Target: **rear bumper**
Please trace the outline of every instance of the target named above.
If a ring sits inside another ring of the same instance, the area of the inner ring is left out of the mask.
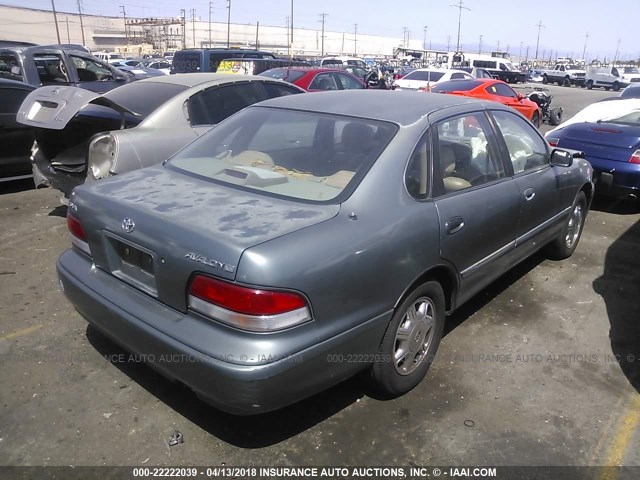
[[[165,334],[151,325],[160,316],[171,322],[183,322],[187,329],[189,322],[203,322],[202,318],[195,314],[178,312],[125,284],[108,274],[92,267],[92,260],[73,250],[68,250],[61,255],[57,264],[57,272],[65,294],[81,315],[96,328],[169,378],[177,380],[187,385],[199,396],[216,407],[233,414],[248,415],[271,411],[296,402],[343,380],[367,367],[368,363],[339,361],[376,352],[391,315],[389,312],[329,339],[300,350],[286,358],[281,358],[274,351],[275,362],[257,365],[228,362],[242,359],[246,352],[256,352],[269,336],[257,334],[248,339],[244,351],[222,356],[213,351],[198,351]]]
[[[74,187],[84,183],[86,172],[82,174],[73,174],[54,169],[46,158],[37,150],[31,155],[31,163],[34,182],[36,187],[51,187],[64,193],[65,197],[69,198]]]
[[[596,192],[607,196],[622,197],[633,195],[640,197],[640,165],[636,164],[599,159],[594,161],[588,158],[594,169],[594,182],[596,186]]]

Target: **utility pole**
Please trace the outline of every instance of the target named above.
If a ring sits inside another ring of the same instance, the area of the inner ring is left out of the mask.
[[[51,0],[52,8],[54,19],[56,30],[58,44],[60,44],[61,43],[59,30],[57,18],[57,14],[56,12],[54,0]]]
[[[588,32],[587,32],[585,36],[585,40],[583,50],[582,56],[582,60],[586,62],[586,56],[585,58],[586,53],[587,43],[589,36],[590,36]]]
[[[185,32],[186,26],[186,10],[181,8],[180,13],[181,18],[182,34],[182,49],[186,49],[186,30]]]
[[[454,7],[459,9],[458,27],[457,34],[457,42],[456,53],[460,53],[460,39],[461,17],[461,13],[463,9],[470,11],[471,11],[471,9],[463,5],[463,0],[459,0],[459,4],[450,4],[450,6]]]
[[[427,32],[428,26],[424,26],[424,32],[423,45],[423,49],[425,50],[427,49],[426,45],[427,45],[426,41],[427,37]]]
[[[357,32],[358,24],[354,24],[354,56],[357,57]]]
[[[496,50],[499,51],[500,51],[500,40],[497,41],[497,46]]]
[[[617,62],[619,53],[619,48],[621,41],[620,37],[619,39],[618,37],[616,50],[614,58],[614,64]]]
[[[195,14],[196,10],[193,8],[191,9],[192,23],[192,31],[193,41],[193,45],[194,49],[196,47],[195,28]]]
[[[403,27],[403,39],[402,44],[404,48],[406,48],[408,47],[407,43],[407,33],[408,29],[405,25],[405,27]]]
[[[256,34],[255,47],[257,51],[259,48],[259,21],[257,21],[256,30]]]
[[[523,42],[521,40],[520,44],[519,59],[519,61],[521,61],[522,51],[523,46]]]
[[[291,30],[290,43],[291,41],[291,56],[293,59],[294,51],[293,45],[294,43],[294,0],[291,0],[291,10],[290,14]]]
[[[526,53],[525,62],[528,63],[529,48],[531,47],[527,46],[526,51]]]
[[[290,40],[290,31],[289,26],[290,18],[288,15],[286,18],[286,22],[287,40],[287,55],[290,55],[290,49],[291,45]]]
[[[66,24],[67,33],[68,41],[69,45],[71,43],[70,39],[69,22],[68,16],[65,16]]]
[[[85,47],[86,46],[84,30],[83,26],[82,7],[82,0],[77,0],[78,11],[82,38],[82,43]]]
[[[538,56],[539,46],[539,41],[541,28],[545,27],[546,28],[542,23],[541,19],[538,24],[535,25],[538,27],[538,31],[536,47],[536,52],[535,57],[537,60]]]
[[[231,0],[227,0],[228,19],[227,24],[227,48],[230,48],[230,25],[231,5]]]
[[[320,21],[322,24],[321,46],[321,56],[324,56],[324,48],[325,28],[325,22],[326,16],[329,14],[323,13],[322,13],[318,15],[322,18]]]
[[[129,35],[127,27],[127,23],[125,6],[124,5],[120,5],[122,15],[123,15],[124,26],[125,30],[125,34],[127,41],[127,45],[129,42]]]
[[[449,34],[447,37],[447,49],[448,53],[450,51],[450,47],[451,37]]]
[[[209,3],[209,19],[208,23],[209,31],[209,47],[213,46],[212,45],[212,17],[213,7],[213,3],[211,0]]]
[[[344,50],[345,35],[344,31],[342,37],[341,56],[343,54]]]
[[[479,41],[478,54],[481,54],[482,48],[482,43],[483,37],[482,33],[479,37]]]

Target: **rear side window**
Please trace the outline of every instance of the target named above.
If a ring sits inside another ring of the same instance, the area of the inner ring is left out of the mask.
[[[70,81],[60,54],[35,54],[34,59],[40,80],[41,84],[46,85],[46,84],[67,83]]]
[[[364,89],[364,85],[362,84],[354,78],[349,75],[343,74],[336,74],[341,84],[342,89]]]
[[[483,83],[476,80],[461,80],[454,82],[448,81],[439,83],[432,87],[431,91],[438,93],[447,93],[455,91],[469,91],[477,87]]]
[[[259,76],[263,76],[283,80],[292,83],[304,76],[306,72],[304,71],[284,69],[285,68],[277,68],[265,71],[259,74]]]
[[[22,71],[20,65],[18,58],[16,55],[9,53],[0,53],[0,78],[4,78],[19,81],[23,81]]]
[[[192,126],[203,125],[214,125],[246,107],[263,99],[263,97],[255,84],[249,83],[231,85],[220,87],[213,87],[196,94],[189,99],[188,107],[190,122]]]
[[[444,74],[443,72],[429,71],[412,71],[402,78],[404,80],[429,81],[436,82],[441,79]]]
[[[309,90],[338,90],[338,86],[332,73],[321,73],[316,76],[309,86]]]
[[[262,84],[264,89],[266,93],[267,98],[272,98],[294,94],[302,93],[298,89],[278,84],[266,82]]]
[[[174,73],[181,73],[196,72],[200,71],[201,67],[201,52],[177,52],[174,57],[172,64],[172,69]]]

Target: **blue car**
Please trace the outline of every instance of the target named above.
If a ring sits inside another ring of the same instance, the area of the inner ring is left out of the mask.
[[[592,117],[590,121],[567,123],[550,132],[546,136],[551,146],[582,151],[593,167],[597,193],[606,196],[637,199],[640,195],[640,110],[636,107],[626,110],[618,108],[609,114],[602,111],[600,121]],[[617,102],[600,102],[600,104],[621,105],[624,100]]]

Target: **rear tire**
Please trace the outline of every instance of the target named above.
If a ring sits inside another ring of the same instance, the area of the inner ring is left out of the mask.
[[[548,84],[548,78],[546,74],[542,76],[544,77],[543,78],[542,83],[544,84]]]
[[[587,198],[584,192],[580,191],[576,197],[572,206],[567,220],[560,235],[553,241],[545,247],[547,256],[551,259],[556,260],[563,260],[569,258],[575,250],[579,242],[588,210]]]
[[[563,113],[562,109],[563,108],[558,107],[551,109],[551,110],[549,114],[549,125],[554,126],[556,126],[560,124],[562,120],[562,113]]]
[[[374,363],[370,372],[369,381],[376,390],[385,395],[395,397],[410,391],[423,379],[432,363],[443,333],[445,318],[445,299],[443,290],[438,282],[430,281],[419,286],[409,294],[396,310],[388,326],[378,351],[381,361]]]
[[[620,89],[620,84],[618,82],[614,82],[613,86],[613,90],[614,92],[618,92]]]

